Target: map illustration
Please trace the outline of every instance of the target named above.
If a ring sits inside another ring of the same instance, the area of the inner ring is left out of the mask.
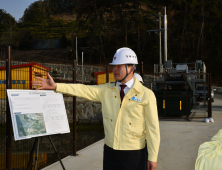
[[[44,120],[43,115],[43,113],[29,113],[27,114],[20,114],[16,115],[16,119],[18,132],[19,137],[34,135],[42,134],[46,133],[46,129]]]

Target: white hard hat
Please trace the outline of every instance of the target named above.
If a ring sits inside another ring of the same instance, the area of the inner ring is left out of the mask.
[[[134,77],[141,82],[144,83],[142,78],[139,74],[135,73],[134,73],[133,77]]]
[[[137,56],[136,55],[134,51],[129,48],[125,47],[118,49],[114,55],[112,63],[108,63],[111,65],[115,65],[128,64],[138,64]]]

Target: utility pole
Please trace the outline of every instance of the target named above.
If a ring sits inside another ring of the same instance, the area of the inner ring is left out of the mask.
[[[164,28],[161,28],[161,18],[162,16],[160,12],[158,13],[159,17],[159,20],[157,20],[159,23],[159,29],[153,30],[149,30],[146,32],[158,32],[159,36],[159,72],[160,72],[164,71],[162,69],[162,56],[161,41],[161,33],[163,30],[164,34],[164,66],[166,69],[167,53],[167,22],[166,7],[163,9],[165,10],[164,21]]]

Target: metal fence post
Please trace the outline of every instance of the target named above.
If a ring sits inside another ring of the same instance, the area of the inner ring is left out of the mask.
[[[209,73],[208,76],[208,118],[212,117],[212,106],[211,91],[211,73]]]
[[[73,100],[73,154],[74,156],[78,155],[76,153],[76,98],[74,95]],[[74,60],[73,67],[73,83],[76,83],[76,73],[77,69],[76,64],[76,60]]]
[[[143,68],[143,62],[141,62],[140,67],[140,74],[144,82]]]
[[[187,85],[187,73],[185,73],[186,75],[186,85],[185,83],[186,89],[186,119],[188,119],[188,100],[187,87],[188,83]]]
[[[106,66],[106,83],[110,82],[109,81],[109,66]]]
[[[166,117],[166,73],[164,73],[164,100],[165,104],[164,113],[165,119]]]
[[[8,99],[7,92],[6,93],[6,112],[6,168],[7,170],[11,170],[12,168],[12,124],[10,111]],[[11,89],[12,85],[11,87],[11,47],[9,46],[7,47],[6,64],[6,89]]]

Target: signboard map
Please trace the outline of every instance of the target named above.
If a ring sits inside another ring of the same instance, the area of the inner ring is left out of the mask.
[[[46,133],[46,129],[44,120],[43,113],[31,113],[27,114],[22,114],[16,115],[16,121],[18,132],[19,137],[26,136],[34,135],[38,134],[42,134]]]
[[[48,91],[26,90],[7,90],[8,97],[10,108],[13,127],[14,135],[15,140],[19,140],[24,139],[35,137],[48,135],[62,133],[69,133],[70,131],[66,111],[62,94],[56,93],[52,91]]]

